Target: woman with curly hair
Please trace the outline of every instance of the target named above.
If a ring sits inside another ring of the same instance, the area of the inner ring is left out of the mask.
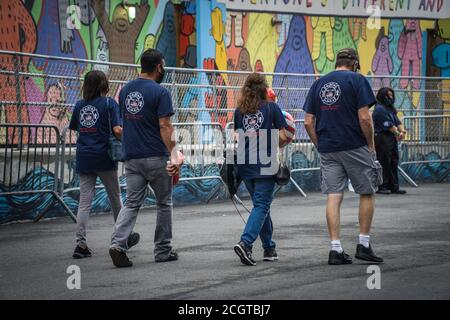
[[[237,108],[234,113],[234,126],[238,140],[237,165],[239,175],[241,176],[252,199],[253,208],[239,242],[234,246],[234,250],[243,264],[253,266],[257,264],[252,257],[252,246],[259,234],[264,251],[264,261],[270,261],[279,260],[275,248],[276,244],[272,239],[273,227],[270,210],[275,184],[274,176],[278,170],[278,163],[277,158],[278,146],[283,147],[288,141],[285,131],[287,124],[280,108],[276,103],[267,101],[267,93],[268,85],[263,74],[253,73],[248,76],[242,89]]]

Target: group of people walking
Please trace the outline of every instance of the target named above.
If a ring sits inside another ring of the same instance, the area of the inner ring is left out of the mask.
[[[132,267],[132,262],[128,259],[127,250],[139,243],[140,235],[133,231],[139,210],[145,200],[148,184],[155,193],[157,214],[154,241],[154,258],[156,262],[176,261],[179,257],[172,245],[172,176],[178,174],[183,161],[175,150],[176,144],[172,137],[174,130],[170,119],[174,112],[170,92],[159,84],[163,81],[165,63],[164,56],[156,49],[148,49],[141,56],[141,73],[138,78],[128,82],[120,91],[119,102],[106,97],[109,89],[107,76],[102,71],[91,71],[86,74],[83,86],[83,99],[76,103],[69,128],[78,132],[76,166],[80,179],[80,197],[77,219],[75,258],[84,258],[93,255],[86,242],[87,223],[98,177],[104,185],[110,202],[115,224],[109,251],[112,262],[116,267]],[[360,230],[355,258],[380,264],[384,260],[374,253],[370,239],[370,230],[374,213],[374,193],[404,193],[398,186],[397,168],[398,160],[397,140],[403,139],[406,132],[396,114],[394,90],[387,88],[380,89],[376,99],[366,78],[358,72],[360,59],[354,49],[344,49],[337,54],[336,70],[315,81],[310,89],[303,108],[305,112],[305,127],[321,158],[321,189],[327,196],[326,216],[331,244],[328,263],[333,265],[353,263],[351,257],[345,253],[340,240],[340,208],[349,178],[360,199],[359,214]],[[273,163],[278,163],[277,151],[289,142],[285,131],[288,125],[280,107],[268,95],[268,84],[263,74],[253,73],[246,78],[234,116],[234,126],[238,145],[244,150],[244,160],[235,165],[250,195],[253,205],[249,218],[234,250],[243,264],[255,266],[256,262],[252,254],[252,248],[259,235],[264,251],[263,261],[278,261],[270,209],[276,184],[273,170],[269,170]],[[117,163],[110,156],[110,140],[112,136],[121,139],[127,187],[125,203],[121,202]],[[373,117],[368,110],[376,104]],[[270,158],[269,164],[260,154]]]

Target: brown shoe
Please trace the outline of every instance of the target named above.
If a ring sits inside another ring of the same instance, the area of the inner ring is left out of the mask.
[[[126,253],[114,248],[110,248],[109,251],[110,256],[114,265],[119,268],[130,267],[134,264],[128,259]]]

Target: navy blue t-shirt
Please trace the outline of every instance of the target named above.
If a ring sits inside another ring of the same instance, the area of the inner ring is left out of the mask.
[[[239,109],[236,109],[234,115],[234,128],[239,132],[240,128],[245,135],[245,137],[239,136],[239,144],[245,139],[245,164],[237,164],[239,174],[243,179],[264,178],[272,175],[263,175],[261,172],[261,168],[270,167],[270,163],[262,163],[259,155],[260,143],[261,129],[267,129],[267,150],[262,150],[263,154],[270,158],[271,154],[271,129],[278,129],[285,128],[288,126],[286,121],[279,106],[275,103],[268,102],[261,104],[257,113],[255,114],[251,114],[241,115]],[[255,143],[250,143],[251,135],[256,135]],[[255,161],[251,161],[250,154],[256,156]]]
[[[374,127],[375,133],[389,132],[389,130],[391,127],[400,125],[401,123],[395,111],[388,108],[378,103],[375,107],[372,115],[374,123]]]
[[[78,132],[76,159],[76,171],[79,173],[88,173],[98,171],[103,171],[116,169],[117,165],[110,159],[108,152],[110,132],[109,119],[111,120],[111,129],[116,126],[121,125],[119,115],[119,106],[113,99],[105,97],[98,97],[89,101],[79,100],[75,105],[70,122],[69,128]]]
[[[159,118],[172,116],[174,114],[173,109],[171,96],[168,90],[163,87],[152,80],[139,78],[127,83],[120,92],[119,99],[123,121],[123,155],[125,160],[144,158],[158,156],[168,156],[169,152],[161,137],[160,131]]]
[[[350,71],[341,70],[331,72],[315,81],[310,89],[303,108],[305,112],[315,115],[316,119],[316,132],[318,136],[318,151],[322,153],[335,152],[354,149],[367,145],[366,139],[363,134],[359,123],[358,112],[359,109],[366,106],[370,107],[376,103],[376,100],[369,83],[363,75]]]

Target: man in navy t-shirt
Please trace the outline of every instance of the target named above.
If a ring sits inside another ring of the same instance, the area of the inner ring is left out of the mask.
[[[326,210],[329,233],[331,240],[331,248],[328,264],[347,264],[352,263],[352,259],[344,252],[339,238],[340,230],[339,220],[340,208],[343,198],[343,193],[350,178],[356,193],[360,194],[360,204],[359,208],[360,228],[359,243],[356,250],[356,258],[373,262],[382,262],[383,260],[375,255],[369,243],[369,235],[374,209],[374,195],[380,183],[381,168],[376,158],[374,143],[374,133],[372,120],[369,108],[376,103],[376,99],[366,78],[357,72],[359,68],[359,58],[357,52],[352,48],[342,50],[337,54],[336,65],[336,70],[315,81],[311,87],[304,105],[305,113],[305,127],[312,141],[319,151],[321,160],[321,186],[322,192],[328,195],[327,206]]]
[[[165,63],[163,55],[158,50],[150,49],[142,53],[141,62],[142,71],[139,78],[127,83],[122,89],[119,95],[119,101],[123,123],[123,152],[125,163],[127,186],[127,198],[116,222],[111,244],[110,253],[114,265],[118,267],[128,267],[133,265],[126,255],[127,248],[127,239],[135,224],[138,212],[145,199],[147,190],[147,183],[151,186],[156,198],[157,208],[157,222],[154,239],[155,245],[154,253],[156,262],[161,262],[177,260],[179,256],[172,249],[171,243],[172,233],[172,175],[177,174],[180,166],[180,161],[174,151],[175,143],[171,138],[174,130],[169,118],[174,114],[170,92],[160,85],[164,76],[164,67]]]

